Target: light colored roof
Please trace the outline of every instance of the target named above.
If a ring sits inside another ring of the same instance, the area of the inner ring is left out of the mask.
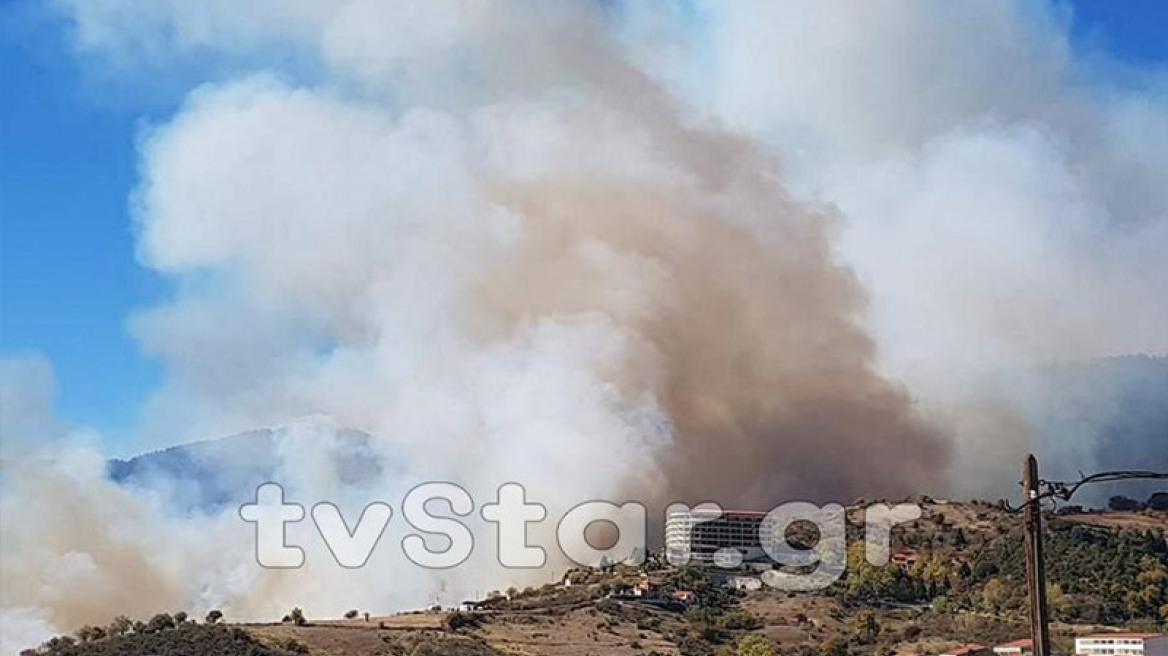
[[[947,650],[943,652],[943,656],[963,656],[964,654],[968,654],[984,650],[986,649],[986,647],[978,644],[968,644],[951,650]]]
[[[1094,633],[1090,635],[1080,635],[1078,640],[1097,640],[1097,638],[1110,637],[1124,637],[1139,638],[1139,640],[1151,640],[1155,637],[1164,637],[1163,633]]]
[[[716,509],[698,507],[688,511],[693,514],[716,514],[720,512],[724,515],[729,516],[764,517],[769,513],[762,511],[724,509],[720,511]]]

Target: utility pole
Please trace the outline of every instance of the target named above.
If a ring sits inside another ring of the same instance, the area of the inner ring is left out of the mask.
[[[1030,609],[1031,634],[1035,656],[1051,656],[1046,597],[1046,581],[1043,550],[1042,519],[1039,498],[1039,483],[1038,464],[1034,455],[1030,454],[1024,459],[1022,484],[1024,495],[1025,511],[1024,515],[1025,525],[1027,580]]]

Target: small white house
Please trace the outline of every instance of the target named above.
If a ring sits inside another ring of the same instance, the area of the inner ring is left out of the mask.
[[[1075,650],[1076,656],[1168,656],[1168,636],[1156,633],[1101,633],[1075,638]]]
[[[993,651],[996,656],[1027,656],[1033,654],[1033,640],[1028,638],[994,646]]]
[[[763,585],[761,579],[755,577],[739,576],[734,576],[729,579],[729,583],[732,588],[743,591],[757,591],[762,589]]]

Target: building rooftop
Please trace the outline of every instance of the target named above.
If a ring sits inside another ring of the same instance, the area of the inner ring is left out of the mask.
[[[761,511],[740,510],[728,509],[724,509],[720,511],[714,509],[704,508],[695,508],[687,512],[694,514],[717,514],[720,512],[725,515],[743,516],[752,517],[764,517],[769,513]]]
[[[1094,633],[1090,635],[1080,635],[1076,640],[1098,640],[1098,638],[1115,637],[1120,637],[1135,638],[1135,640],[1151,640],[1155,637],[1164,637],[1163,633]]]
[[[968,654],[974,654],[986,650],[987,647],[977,644],[967,644],[951,650],[947,650],[943,652],[943,656],[964,656]]]

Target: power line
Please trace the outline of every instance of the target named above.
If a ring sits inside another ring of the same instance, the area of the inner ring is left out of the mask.
[[[1121,481],[1138,480],[1163,480],[1168,479],[1168,472],[1162,472],[1135,470],[1116,470],[1084,475],[1078,481],[1056,481],[1040,480],[1038,484],[1042,491],[1032,496],[1019,506],[1013,506],[1006,501],[1001,501],[1001,507],[1008,512],[1017,514],[1026,510],[1029,506],[1040,504],[1045,500],[1054,499],[1069,501],[1078,490],[1086,485]]]
[[[1093,484],[1134,480],[1168,480],[1168,472],[1129,470],[1108,471],[1087,475],[1080,474],[1078,481],[1051,481],[1040,479],[1037,459],[1029,454],[1023,461],[1022,473],[1023,503],[1016,507],[1003,500],[1001,504],[1004,510],[1013,514],[1024,513],[1025,538],[1024,542],[1027,568],[1027,587],[1030,610],[1031,637],[1035,656],[1050,656],[1051,652],[1047,606],[1041,503],[1048,499],[1070,500],[1078,490],[1087,485]]]

